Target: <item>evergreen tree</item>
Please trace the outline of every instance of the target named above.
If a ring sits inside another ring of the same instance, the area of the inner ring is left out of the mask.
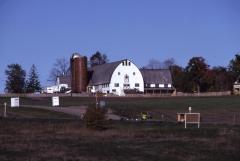
[[[8,64],[6,71],[5,69],[5,73],[7,77],[5,90],[9,93],[23,93],[24,91],[25,84],[25,80],[26,72],[22,69],[21,65],[17,64],[10,64],[9,66]]]
[[[240,53],[239,53],[235,55],[235,58],[230,61],[229,66],[229,70],[232,74],[233,75],[235,80],[240,76]]]
[[[31,68],[28,76],[28,80],[26,82],[26,92],[29,93],[33,93],[41,90],[41,87],[38,75],[37,70],[34,64],[33,64]]]

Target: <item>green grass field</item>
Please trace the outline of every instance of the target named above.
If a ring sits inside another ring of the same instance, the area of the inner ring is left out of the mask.
[[[146,122],[109,122],[109,129],[102,131],[97,131],[86,129],[81,121],[67,120],[55,120],[17,119],[0,119],[0,161],[7,161],[11,160],[18,161],[24,161],[28,160],[35,161],[108,161],[171,161],[236,161],[240,159],[240,126],[214,125],[204,125],[199,129],[193,127],[186,129],[176,124],[168,123]]]
[[[127,121],[109,121],[107,130],[102,131],[98,131],[87,129],[82,121],[72,116],[66,114],[40,109],[23,107],[24,105],[43,106],[51,106],[51,98],[44,98],[40,97],[32,98],[20,98],[20,102],[23,106],[19,108],[8,108],[8,118],[2,118],[3,106],[3,102],[11,103],[9,98],[0,98],[0,161],[27,161],[96,161],[167,161],[240,161],[240,127],[239,123],[240,103],[240,97],[235,96],[227,97],[173,97],[151,98],[110,98],[104,97],[100,99],[106,101],[107,107],[112,109],[116,114],[132,118],[136,118],[142,111],[147,111],[153,114],[154,119],[159,119],[161,122]],[[185,130],[182,124],[176,124],[176,112],[184,112],[188,110],[188,106],[192,107],[194,112],[201,112],[203,122],[199,130],[194,124]],[[95,101],[95,97],[60,97],[60,104],[65,107],[87,105],[94,105]],[[165,118],[161,118],[162,114]]]
[[[190,105],[192,108],[192,112],[200,112],[202,117],[202,122],[222,123],[226,123],[235,124],[240,123],[240,96],[225,96],[223,97],[167,97],[151,98],[139,97],[135,98],[119,97],[103,97],[99,99],[106,102],[106,106],[114,111],[115,114],[126,117],[131,118],[137,118],[141,112],[148,112],[152,113],[154,119],[166,121],[176,121],[176,113],[181,112],[187,112]],[[64,107],[74,106],[89,105],[95,105],[95,97],[60,97],[60,105]],[[20,98],[20,104],[25,105],[30,105],[51,106],[51,97],[36,97],[34,98]],[[3,107],[3,102],[7,102],[9,104],[10,98],[0,98],[0,108]]]

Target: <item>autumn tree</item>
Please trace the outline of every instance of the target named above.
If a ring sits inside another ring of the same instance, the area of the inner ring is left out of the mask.
[[[170,69],[172,77],[173,85],[177,90],[178,91],[184,92],[186,91],[185,86],[186,82],[185,84],[185,79],[186,75],[183,67],[176,65],[172,66],[171,65]]]
[[[229,66],[229,71],[232,72],[234,79],[236,80],[238,76],[239,78],[240,74],[240,53],[239,53],[235,55],[235,58],[230,61]]]
[[[5,90],[9,93],[22,93],[24,92],[25,84],[25,78],[26,74],[25,70],[22,69],[21,65],[17,64],[10,64],[9,66],[8,64],[6,71],[5,69],[5,73],[7,77]]]
[[[37,70],[34,64],[33,64],[30,69],[28,76],[28,78],[26,82],[26,92],[28,93],[32,93],[37,92],[41,90],[41,87],[38,74],[37,71]]]
[[[232,85],[233,77],[232,77],[230,72],[228,71],[226,67],[218,66],[219,67],[214,67],[211,69],[213,73],[213,77],[212,75],[214,82],[211,90],[216,91],[223,91],[230,90],[232,89]]]
[[[108,62],[109,60],[108,61],[107,55],[103,54],[98,51],[90,57],[90,66],[92,67],[98,65],[104,64]]]

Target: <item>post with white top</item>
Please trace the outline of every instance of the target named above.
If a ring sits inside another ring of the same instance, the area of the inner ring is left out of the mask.
[[[192,107],[189,107],[189,113],[191,113],[192,109]]]
[[[187,117],[185,112],[184,116],[185,128],[187,128],[187,124],[186,117]]]
[[[6,118],[7,117],[6,113],[6,109],[7,103],[5,101],[4,106],[4,118]]]

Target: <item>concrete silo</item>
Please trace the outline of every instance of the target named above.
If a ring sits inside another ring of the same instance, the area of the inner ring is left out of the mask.
[[[72,93],[77,93],[86,92],[88,78],[87,65],[87,57],[79,55],[78,53],[74,53],[71,58],[70,60],[71,68],[71,87]]]

